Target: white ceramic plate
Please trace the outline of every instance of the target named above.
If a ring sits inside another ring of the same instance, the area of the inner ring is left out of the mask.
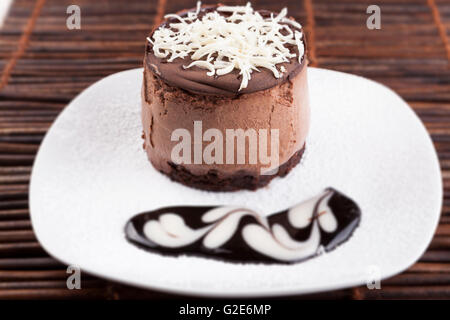
[[[42,143],[32,173],[30,196],[31,218],[38,239],[47,252],[64,263],[78,265],[84,271],[137,286],[187,294],[211,296],[260,296],[294,294],[322,291],[364,284],[371,275],[389,277],[407,268],[419,258],[430,242],[438,221],[442,202],[442,181],[436,153],[424,126],[404,101],[388,88],[363,78],[333,71],[310,68],[309,74],[312,114],[312,124],[304,159],[287,177],[274,179],[268,187],[256,192],[214,193],[199,191],[174,183],[153,169],[142,148],[140,112],[140,92],[143,69],[130,70],[112,75],[94,84],[73,100],[57,119]],[[248,206],[267,214],[294,205],[329,186],[335,187],[355,200],[362,208],[362,222],[350,240],[335,250],[303,263],[288,265],[235,264],[194,257],[165,257],[139,249],[125,240],[123,229],[128,219],[137,213],[163,206],[182,204],[238,204]]]

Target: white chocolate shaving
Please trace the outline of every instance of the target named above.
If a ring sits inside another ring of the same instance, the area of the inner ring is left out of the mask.
[[[278,15],[264,18],[252,8],[250,2],[245,6],[219,6],[215,11],[209,12],[198,18],[202,3],[197,2],[196,12],[190,11],[184,17],[174,14],[168,14],[164,18],[170,18],[176,21],[157,29],[151,38],[147,38],[153,48],[154,55],[159,58],[166,58],[168,62],[189,56],[193,62],[183,68],[187,69],[195,66],[209,71],[205,74],[209,76],[228,74],[236,68],[242,78],[239,91],[247,87],[253,71],[259,72],[259,67],[265,68],[271,71],[276,78],[280,78],[288,70],[283,66],[277,68],[277,64],[289,62],[289,59],[296,57],[297,53],[290,50],[289,46],[297,47],[298,52],[298,61],[301,62],[304,52],[303,36],[300,24],[286,17],[288,9],[284,8]],[[224,16],[218,12],[228,13]]]

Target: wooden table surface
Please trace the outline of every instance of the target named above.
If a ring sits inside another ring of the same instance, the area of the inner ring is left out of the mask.
[[[194,6],[195,2],[160,0],[15,0],[0,32],[0,196],[0,299],[37,298],[88,299],[171,298],[176,296],[137,289],[82,274],[82,290],[67,290],[66,285],[66,267],[47,255],[34,236],[29,219],[28,200],[28,185],[34,157],[43,137],[55,118],[73,97],[92,83],[112,73],[141,66],[145,39],[151,27],[161,21],[164,14],[174,12],[186,6]],[[425,124],[438,151],[444,180],[444,194],[442,216],[435,236],[429,248],[417,263],[401,274],[381,282],[382,290],[372,290],[362,287],[293,298],[375,299],[380,298],[450,298],[450,10],[450,1],[434,0],[346,0],[342,1],[312,0],[253,0],[253,6],[278,11],[281,7],[288,6],[290,14],[305,25],[309,42],[311,65],[362,75],[387,85],[406,99]],[[68,30],[66,26],[66,7],[75,3],[81,7],[81,30]],[[375,3],[381,7],[381,30],[369,30],[366,26],[367,6]],[[221,1],[227,5],[245,2],[233,1]]]

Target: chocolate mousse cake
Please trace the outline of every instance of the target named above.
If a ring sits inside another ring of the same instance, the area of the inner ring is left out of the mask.
[[[279,13],[253,9],[250,4],[243,6],[203,6],[199,5],[195,8],[164,16],[166,20],[149,35],[145,52],[142,97],[142,115],[144,147],[153,166],[173,180],[195,188],[214,191],[254,190],[266,185],[277,176],[284,177],[300,160],[305,148],[305,140],[308,132],[310,112],[308,99],[306,49],[305,40],[301,25],[287,15],[287,10],[283,9]]]

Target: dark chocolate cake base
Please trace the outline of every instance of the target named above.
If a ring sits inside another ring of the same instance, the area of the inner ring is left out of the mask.
[[[291,156],[291,158],[279,167],[277,174],[269,175],[261,175],[257,176],[251,175],[248,172],[242,171],[237,172],[231,176],[224,178],[219,177],[216,170],[211,170],[205,175],[195,175],[182,166],[169,162],[171,169],[170,174],[160,171],[168,176],[173,181],[178,182],[190,187],[210,191],[226,191],[249,190],[254,190],[266,186],[270,181],[276,177],[284,177],[299,163],[305,150],[305,145],[303,148],[299,150]]]

